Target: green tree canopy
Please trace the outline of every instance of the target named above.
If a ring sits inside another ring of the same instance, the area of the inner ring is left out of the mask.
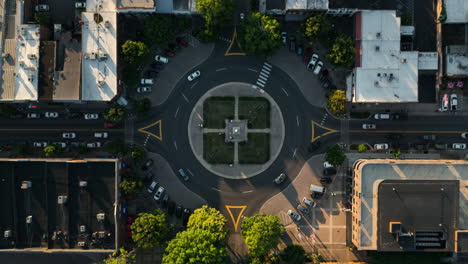
[[[226,249],[224,244],[220,244],[217,235],[207,230],[199,229],[192,229],[194,228],[183,231],[177,234],[175,238],[170,241],[166,249],[166,253],[163,257],[162,264],[190,264],[188,263],[197,264],[213,264],[226,263],[227,254]]]
[[[125,117],[125,109],[122,107],[119,106],[115,107],[109,107],[104,115],[104,119],[107,121],[114,123],[118,123],[122,121]]]
[[[152,105],[151,101],[147,98],[145,98],[141,100],[134,101],[134,111],[138,114],[136,115],[142,116],[144,115],[151,109]]]
[[[166,15],[158,14],[152,14],[150,18],[146,21],[144,29],[143,37],[146,44],[150,46],[157,44],[162,44],[167,42],[173,38],[174,30],[174,25],[173,21],[170,16]]]
[[[325,156],[325,160],[329,163],[334,166],[340,166],[344,161],[346,157],[339,145],[334,145],[332,146],[327,148]]]
[[[115,252],[111,254],[105,259],[104,259],[102,263],[105,264],[132,264],[136,263],[135,260],[135,255],[132,254],[126,251],[125,249],[121,248],[120,248],[118,252]]]
[[[347,99],[345,93],[345,91],[341,90],[334,90],[328,99],[327,104],[328,109],[334,113],[335,114],[341,114],[344,112],[346,104]]]
[[[136,146],[131,150],[131,154],[132,160],[136,163],[137,163],[143,160],[146,156],[146,152],[144,148],[137,146]]]
[[[122,46],[122,53],[124,56],[124,58],[127,63],[134,64],[139,62],[150,52],[145,44],[145,43],[138,41],[126,40],[124,44]]]
[[[363,152],[367,150],[367,146],[364,144],[359,144],[358,147],[358,152],[362,153]]]
[[[117,138],[110,140],[105,146],[105,150],[110,153],[114,155],[124,155],[127,153],[127,149],[123,140],[119,138]]]
[[[44,152],[45,156],[49,158],[50,157],[55,157],[61,154],[63,150],[61,146],[54,144],[50,145],[49,145],[44,148]]]
[[[174,24],[175,26],[179,32],[183,32],[191,28],[192,26],[192,17],[188,15],[178,15],[174,16]]]
[[[302,31],[303,35],[307,41],[311,44],[313,44],[322,39],[327,39],[329,34],[331,30],[331,24],[324,13],[319,15],[311,16],[304,21],[302,25]]]
[[[119,185],[125,195],[131,195],[129,196],[135,195],[137,194],[142,186],[142,182],[141,181],[137,179],[125,178]]]
[[[348,36],[344,35],[341,35],[336,38],[334,43],[327,55],[327,57],[334,65],[344,67],[352,67],[355,58],[356,52],[352,39]]]
[[[141,248],[148,249],[161,244],[166,237],[167,231],[168,231],[167,222],[165,215],[160,209],[156,209],[151,213],[140,213],[131,226],[132,238],[136,245]]]
[[[304,248],[300,245],[288,245],[284,250],[285,255],[284,253],[283,259],[289,264],[301,264],[305,263],[306,259],[305,252]]]
[[[280,237],[284,232],[285,230],[278,216],[267,215],[263,214],[257,214],[250,217],[245,217],[242,224],[242,231],[241,233],[249,249],[249,256],[253,258],[260,258],[267,255],[271,249],[275,248],[280,241]]]
[[[188,229],[199,229],[206,230],[213,234],[219,241],[226,241],[228,232],[225,226],[227,221],[225,217],[216,209],[205,205],[201,208],[196,209],[190,217],[187,226]]]
[[[9,104],[8,104],[2,103],[4,104],[0,104],[0,115],[2,115],[6,116],[15,114],[17,111],[15,107]]]
[[[203,39],[207,41],[215,41],[228,23],[232,18],[234,10],[234,2],[231,0],[196,0],[196,4],[195,7],[205,20],[205,24],[202,33]]]
[[[44,25],[48,25],[50,20],[49,21],[49,17],[48,13],[44,12],[36,12],[34,15],[34,20],[39,24]]]
[[[256,12],[248,16],[242,23],[242,28],[240,38],[242,49],[247,53],[268,56],[272,55],[277,50],[281,47],[281,37],[279,27],[279,22],[273,17]]]

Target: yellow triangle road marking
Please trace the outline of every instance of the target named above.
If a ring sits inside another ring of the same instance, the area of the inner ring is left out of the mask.
[[[339,132],[339,130],[336,130],[323,126],[312,120],[312,135],[311,142],[313,142],[317,140],[322,137],[330,134]],[[315,131],[317,127],[323,129],[321,130],[325,130],[327,132],[317,135],[316,136],[316,131]]]
[[[227,50],[226,51],[225,56],[234,56],[236,55],[241,56],[245,56],[246,54],[242,52],[230,52],[232,48],[234,43],[236,43],[240,51],[241,49],[241,47],[238,41],[237,35],[237,31],[236,28],[235,28],[230,44]]]
[[[227,205],[224,207],[226,207],[234,225],[234,229],[236,233],[237,231],[240,219],[244,211],[247,207],[248,206],[231,206]],[[241,209],[239,215],[235,218],[231,210],[232,209]]]
[[[149,125],[142,128],[139,128],[138,131],[149,135],[152,136],[161,141],[163,140],[162,131],[162,120],[159,120]],[[154,128],[152,127],[156,127],[156,131],[154,132],[150,131],[150,128]]]

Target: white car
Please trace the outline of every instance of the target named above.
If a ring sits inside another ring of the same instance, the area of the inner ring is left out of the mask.
[[[46,112],[45,115],[46,118],[57,118],[59,116],[58,112]]]
[[[199,70],[196,71],[189,75],[187,79],[189,80],[187,81],[192,81],[199,77],[201,74]]]
[[[80,9],[85,9],[86,7],[86,3],[84,2],[76,2],[75,4],[75,8]]]
[[[40,118],[40,114],[36,113],[28,113],[27,116],[27,118],[31,119],[35,119]]]
[[[152,88],[150,87],[138,87],[136,91],[138,92],[136,93],[150,93],[152,92]]]
[[[312,207],[316,207],[317,203],[308,199],[305,196],[302,201],[306,206],[314,208]]]
[[[461,137],[466,139],[467,137],[468,139],[468,133],[461,133]]]
[[[450,101],[451,109],[452,111],[456,111],[457,110],[458,102],[458,98],[456,94],[451,94],[450,97]]]
[[[150,193],[152,193],[157,185],[158,183],[157,181],[153,181],[149,187],[148,187],[147,191]]]
[[[159,62],[166,64],[169,62],[168,58],[160,56],[161,55],[156,55],[155,58],[156,61]]]
[[[98,119],[99,115],[96,113],[88,113],[84,115],[84,118],[87,120]]]
[[[287,33],[285,32],[281,32],[281,36],[283,45],[286,45],[287,43]]]
[[[76,133],[68,132],[70,133],[63,133],[62,136],[64,138],[76,138]]]
[[[301,216],[300,215],[296,213],[291,210],[288,210],[287,214],[296,221],[300,221],[301,220]]]
[[[35,11],[38,12],[46,12],[50,10],[49,6],[44,4],[40,4],[42,5],[36,5],[35,7]]]
[[[62,142],[55,142],[53,143],[52,144],[52,145],[56,145],[62,147],[62,148],[66,148],[66,143]]]
[[[452,148],[458,150],[462,150],[466,149],[466,144],[464,143],[453,143],[453,144]]]
[[[376,114],[374,115],[374,119],[379,119],[377,120],[381,119],[386,119],[384,120],[389,119],[390,119],[390,114],[385,114],[381,113],[383,114]]]
[[[159,201],[161,198],[165,190],[164,187],[160,186],[156,192],[153,198],[157,201]]]
[[[318,75],[320,72],[323,66],[323,62],[321,61],[319,61],[315,67],[313,73],[316,75]]]
[[[362,127],[364,130],[375,129],[376,129],[376,125],[374,124],[363,124]]]
[[[108,138],[108,133],[106,132],[95,132],[94,135],[95,138]]]
[[[319,56],[317,54],[313,54],[311,57],[307,66],[307,69],[310,71],[312,71],[317,63]]]
[[[99,142],[91,142],[93,143],[88,143],[85,145],[89,148],[96,148],[101,147],[101,143]]]
[[[332,168],[335,167],[331,164],[327,162],[324,162],[323,165],[324,168]]]
[[[36,147],[46,147],[48,145],[47,142],[33,142],[33,146]]]
[[[153,79],[148,79],[142,78],[140,84],[143,85],[152,85],[154,84]]]
[[[390,148],[388,147],[390,146],[386,143],[379,143],[381,144],[376,144],[374,145],[374,149],[378,150],[382,150]]]
[[[240,13],[240,19],[243,20],[244,20],[245,16],[245,14],[244,13]]]

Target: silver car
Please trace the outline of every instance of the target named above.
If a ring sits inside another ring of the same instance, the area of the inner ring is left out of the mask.
[[[296,210],[298,210],[304,214],[308,214],[309,213],[309,209],[305,207],[300,204],[298,204],[296,208],[298,209]]]
[[[291,210],[290,210],[286,213],[295,221],[299,221],[301,220],[301,216],[300,215],[296,213]]]
[[[153,198],[157,201],[159,201],[164,193],[165,190],[164,187],[160,186],[156,192]]]
[[[187,79],[189,80],[187,81],[192,81],[198,78],[201,74],[199,70],[196,71],[189,75]]]

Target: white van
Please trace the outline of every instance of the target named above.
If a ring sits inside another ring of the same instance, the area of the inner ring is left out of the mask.
[[[387,120],[391,118],[390,115],[391,114],[380,113],[382,114],[376,114],[374,115],[374,119],[382,119]]]
[[[154,84],[153,79],[148,79],[142,78],[140,84],[143,85],[150,85]]]
[[[326,191],[327,189],[324,187],[311,184],[310,187],[310,191],[313,196],[313,198],[317,198],[322,196]]]
[[[323,62],[321,61],[319,61],[315,67],[315,68],[313,72],[315,75],[318,75],[320,72],[323,66]]]

